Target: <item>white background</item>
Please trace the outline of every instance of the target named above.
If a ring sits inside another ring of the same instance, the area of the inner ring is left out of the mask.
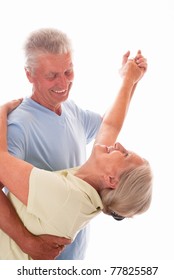
[[[173,1],[161,0],[157,1],[135,0],[52,0],[45,1],[41,0],[32,0],[28,1],[22,0],[6,0],[1,4],[0,13],[1,22],[0,29],[1,40],[0,47],[0,71],[1,85],[0,104],[11,99],[30,95],[31,87],[26,78],[23,68],[24,64],[22,47],[25,39],[32,30],[43,27],[54,27],[66,32],[72,41],[74,52],[75,81],[71,93],[71,97],[80,106],[94,110],[102,114],[111,103],[119,85],[120,79],[118,72],[123,54],[129,49],[133,57],[139,48],[148,60],[148,71],[138,86],[130,107],[119,141],[126,147],[139,153],[150,161],[154,171],[154,183],[153,200],[150,210],[146,213],[129,220],[118,222],[103,214],[94,219],[91,223],[90,241],[86,258],[88,260],[122,260],[126,259],[153,260],[174,260],[174,230],[173,219],[174,211],[173,194],[174,182],[173,178],[174,170],[173,162],[174,154],[173,144],[174,140],[173,132],[174,112],[173,100],[174,88],[174,61],[173,57],[174,47],[173,35],[174,17]]]

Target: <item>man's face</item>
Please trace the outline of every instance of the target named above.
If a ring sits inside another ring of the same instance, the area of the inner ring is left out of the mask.
[[[68,99],[69,93],[74,77],[73,67],[71,55],[68,53],[66,54],[43,54],[38,57],[37,64],[36,68],[34,69],[34,73],[28,72],[26,69],[26,73],[29,80],[33,85],[33,89],[32,98],[34,100],[43,106],[53,111],[55,111],[60,107],[61,103]]]

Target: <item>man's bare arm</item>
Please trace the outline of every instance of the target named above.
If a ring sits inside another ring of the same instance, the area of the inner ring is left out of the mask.
[[[56,256],[60,254],[66,245],[70,244],[70,240],[62,237],[58,237],[50,235],[45,235],[47,234],[36,236],[34,235],[27,230],[18,216],[13,206],[7,197],[2,190],[3,185],[0,184],[1,189],[0,190],[0,228],[10,236],[17,244],[22,250],[24,252],[29,255],[34,259],[47,260],[53,260]]]

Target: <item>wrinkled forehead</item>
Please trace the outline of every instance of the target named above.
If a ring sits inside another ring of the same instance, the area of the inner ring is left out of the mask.
[[[42,54],[42,55],[38,57],[37,62],[37,67],[35,68],[41,68],[43,71],[43,69],[47,71],[56,72],[61,72],[67,70],[71,68],[73,68],[72,58],[71,58],[70,54]]]

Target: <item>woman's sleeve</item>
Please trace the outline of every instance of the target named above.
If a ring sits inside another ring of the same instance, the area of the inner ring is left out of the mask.
[[[64,204],[68,198],[70,190],[67,183],[63,176],[55,172],[42,170],[43,169],[33,168],[30,176],[29,187],[29,194],[28,198],[27,211],[31,213],[39,218],[44,221],[49,220],[55,213],[57,211],[62,208]]]

